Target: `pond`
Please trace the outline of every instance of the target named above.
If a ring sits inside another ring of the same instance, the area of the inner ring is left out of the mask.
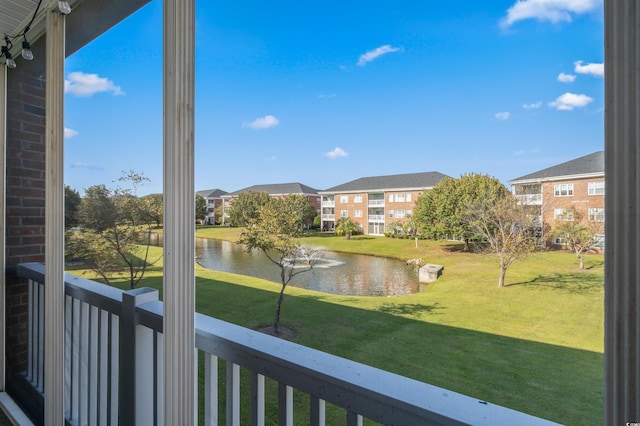
[[[419,290],[418,273],[413,267],[400,260],[363,255],[332,252],[323,250],[321,259],[312,270],[296,275],[288,285],[327,293],[360,296],[391,296],[415,293]],[[197,238],[196,243],[196,260],[203,267],[214,270],[234,273],[256,277],[280,283],[280,269],[268,260],[262,252],[257,250],[247,254],[239,244],[220,240]]]

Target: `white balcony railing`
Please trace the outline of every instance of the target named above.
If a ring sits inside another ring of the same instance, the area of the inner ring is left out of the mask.
[[[384,206],[385,204],[384,198],[380,200],[369,200],[368,202],[368,206]]]
[[[370,222],[384,222],[385,220],[385,215],[369,215],[368,218]]]
[[[322,207],[335,207],[335,201],[322,201]]]
[[[335,219],[335,214],[322,214],[321,219],[325,221],[334,221]]]
[[[516,199],[517,199],[519,204],[528,205],[541,205],[542,203],[542,194],[524,194],[522,195],[516,195]]]
[[[239,425],[241,392],[250,397],[251,425],[263,425],[267,416],[266,409],[276,409],[280,424],[293,424],[293,389],[309,395],[309,420],[298,420],[313,425],[324,425],[326,402],[347,410],[344,425],[358,425],[366,417],[382,424],[433,425],[483,424],[488,425],[547,425],[551,422],[312,349],[200,314],[196,314],[196,348],[203,354],[204,366],[203,424],[216,425],[224,415],[227,425]],[[162,326],[162,303],[157,300],[158,292],[151,289],[121,290],[67,274],[65,280],[66,301],[65,410],[68,424],[162,424]],[[18,274],[29,280],[29,358],[27,378],[41,393],[44,374],[42,362],[45,356],[43,340],[44,306],[42,302],[44,291],[44,267],[39,264],[19,265]],[[265,379],[276,382],[278,407],[266,407],[266,391],[274,387],[265,386]],[[242,369],[250,375],[250,385],[239,386]],[[219,387],[226,394],[226,407],[218,407]],[[223,379],[219,380],[219,360],[224,360]]]

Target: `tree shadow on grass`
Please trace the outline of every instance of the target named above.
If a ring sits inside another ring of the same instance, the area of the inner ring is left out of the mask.
[[[385,304],[378,308],[378,312],[394,315],[410,316],[417,317],[424,313],[432,314],[435,310],[446,309],[441,307],[436,303],[431,305],[415,303],[416,304]]]
[[[604,284],[600,274],[593,274],[587,271],[583,272],[541,275],[529,281],[507,284],[506,287],[522,285],[536,287],[541,287],[577,294],[592,294],[602,291]]]

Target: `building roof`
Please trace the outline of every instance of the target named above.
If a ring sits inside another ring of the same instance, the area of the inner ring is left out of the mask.
[[[589,175],[600,174],[604,175],[604,151],[598,151],[591,154],[558,164],[512,180],[509,182],[514,182],[530,180],[552,180],[555,178],[582,175]]]
[[[273,196],[280,195],[298,194],[313,195],[317,195],[319,191],[315,189],[300,183],[295,182],[293,183],[267,184],[255,185],[235,191],[231,193],[225,194],[228,197],[232,197],[245,192],[266,192]]]
[[[382,176],[364,177],[321,191],[321,193],[350,192],[362,191],[361,192],[381,190],[398,190],[421,189],[432,188],[445,178],[449,176],[434,171],[428,172],[404,174]]]
[[[225,195],[229,193],[225,191],[220,189],[207,189],[209,190],[205,190],[197,191],[197,194],[205,198],[219,198],[223,195]]]

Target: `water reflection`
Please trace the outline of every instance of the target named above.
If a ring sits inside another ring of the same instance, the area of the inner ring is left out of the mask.
[[[323,258],[317,266],[309,272],[305,272],[294,277],[289,285],[334,294],[365,296],[388,296],[408,294],[418,291],[418,275],[414,268],[399,260],[368,256],[323,251]],[[261,251],[245,252],[240,245],[226,241],[207,239],[196,239],[196,257],[199,264],[209,269],[252,276],[280,283],[279,268],[272,264]]]

